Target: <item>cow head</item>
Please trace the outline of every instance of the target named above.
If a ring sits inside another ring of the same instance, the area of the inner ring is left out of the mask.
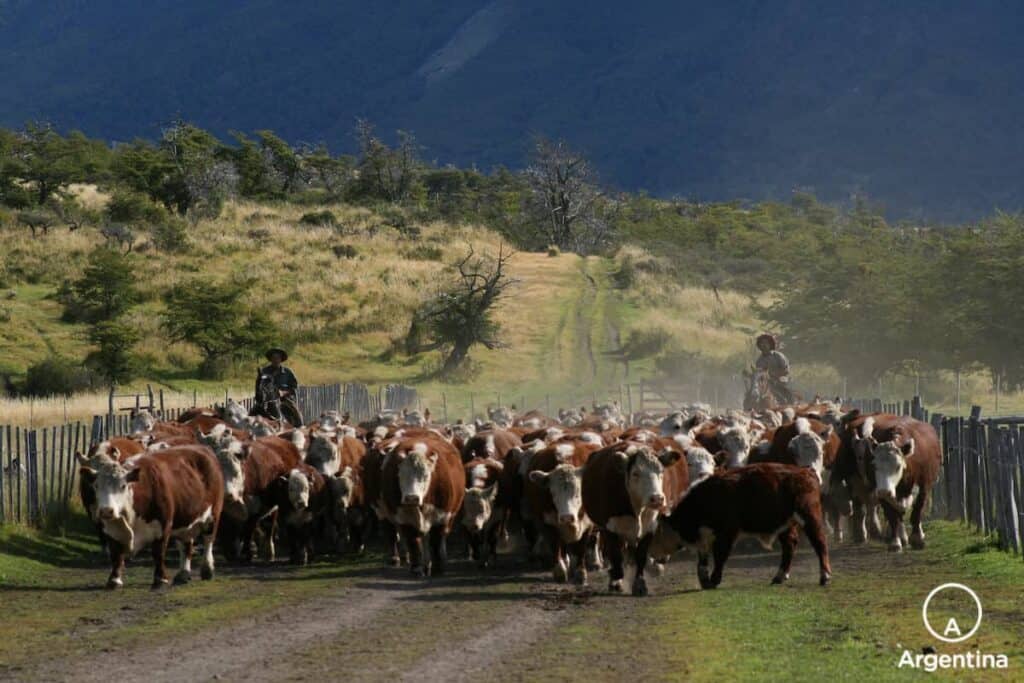
[[[746,427],[738,425],[719,431],[718,438],[722,449],[727,455],[727,468],[740,467],[746,464],[751,446],[751,435]]]
[[[460,439],[464,443],[471,439],[477,433],[476,426],[471,423],[458,423],[451,426],[450,431],[453,439]]]
[[[220,441],[217,450],[217,458],[223,472],[225,492],[225,503],[236,504],[244,504],[245,477],[244,472],[244,460],[250,455],[250,445],[234,438],[230,437]]]
[[[473,487],[466,489],[463,505],[463,525],[470,533],[477,533],[481,531],[491,517],[498,490],[498,483],[485,488]]]
[[[147,410],[141,410],[133,416],[131,426],[132,434],[142,434],[151,431],[156,424],[156,420],[152,414]]]
[[[305,461],[325,477],[331,477],[339,472],[341,465],[341,460],[339,448],[332,435],[324,432],[316,432],[309,441]]]
[[[488,409],[488,419],[496,426],[506,429],[512,427],[515,418],[515,414],[514,410],[500,405],[499,407]]]
[[[224,420],[234,428],[242,429],[247,427],[248,412],[243,406],[232,399],[228,398],[224,408]]]
[[[689,416],[683,411],[674,411],[665,417],[659,425],[660,435],[664,437],[671,437],[679,433],[685,433],[686,429],[685,426]]]
[[[311,484],[306,474],[297,468],[291,470],[287,478],[288,494],[289,502],[295,510],[303,510],[309,507]]]
[[[824,462],[824,451],[827,443],[832,434],[833,428],[829,426],[819,434],[815,433],[810,427],[810,423],[804,418],[797,418],[798,433],[790,441],[787,448],[798,466],[813,468],[818,477],[819,482],[823,482]]]
[[[698,447],[692,447],[685,450],[688,471],[689,489],[691,489],[698,484],[714,474],[715,468],[715,460],[713,455],[705,449]]]
[[[115,461],[105,457],[97,457],[89,460],[89,464],[81,466],[82,473],[90,476],[96,497],[94,512],[95,521],[101,522],[122,519],[130,524],[134,517],[133,496],[130,485],[139,480],[139,470],[126,468]]]
[[[903,475],[906,465],[906,460],[913,455],[915,447],[914,439],[910,438],[901,447],[895,440],[879,443],[873,447],[871,452],[875,476],[875,493],[881,499],[886,500],[898,507],[896,495],[896,489]]]
[[[872,450],[877,444],[873,436],[874,418],[867,418],[862,424],[859,431],[854,430],[852,441],[852,447],[857,474],[864,484],[869,486],[874,477],[872,458]]]
[[[251,416],[246,416],[243,420],[240,425],[236,425],[236,428],[243,428],[250,432],[254,437],[273,436],[276,432],[269,423],[257,417]]]
[[[401,494],[401,504],[419,506],[423,504],[430,485],[431,478],[439,457],[438,452],[429,450],[428,444],[419,441],[400,462],[398,468],[398,476]]]
[[[583,414],[579,410],[572,408],[568,409],[559,409],[558,414],[559,422],[564,426],[569,427],[573,427],[577,426],[583,422],[584,418]]]
[[[663,478],[665,467],[674,463],[682,457],[677,451],[667,449],[656,455],[647,446],[635,447],[631,446],[619,454],[624,460],[626,485],[633,509],[638,513],[645,508],[661,510],[666,504],[663,488]]]
[[[343,513],[352,506],[357,484],[355,472],[351,466],[347,466],[328,481],[332,499],[337,507],[338,511]]]
[[[544,488],[550,493],[557,515],[558,528],[564,539],[576,539],[582,531],[582,467],[575,467],[570,464],[560,464],[550,472],[536,470],[529,473],[530,481]]]

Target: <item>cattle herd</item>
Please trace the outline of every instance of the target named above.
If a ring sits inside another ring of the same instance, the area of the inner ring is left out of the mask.
[[[193,552],[201,543],[203,580],[213,578],[215,550],[229,562],[249,562],[257,552],[273,560],[276,545],[284,544],[292,562],[304,565],[315,552],[361,552],[370,540],[381,538],[389,564],[407,563],[415,577],[445,573],[448,536],[456,534],[481,570],[500,562],[499,550],[522,548],[532,561],[547,563],[555,581],[586,584],[589,571],[607,568],[610,592],[625,592],[626,566],[632,566],[631,594],[647,595],[646,572],[660,572],[673,553],[685,545],[695,549],[700,587],[716,588],[737,537],[751,535],[769,549],[778,541],[783,555],[773,583],[786,582],[800,534],[806,535],[819,560],[821,586],[831,581],[827,536],[840,543],[847,527],[854,543],[883,538],[893,550],[923,547],[922,511],[939,472],[940,452],[934,428],[911,417],[846,411],[840,403],[820,401],[776,411],[714,413],[704,404],[661,415],[621,413],[617,403],[560,411],[557,418],[503,407],[489,410],[487,419],[438,425],[425,413],[387,411],[358,426],[333,411],[303,429],[251,416],[231,400],[223,407],[189,410],[176,421],[158,421],[145,412],[135,416],[132,435],[92,444],[79,458],[79,493],[112,562],[108,588],[122,587],[126,559],[149,546],[154,562],[154,589],[168,585],[167,554],[172,538],[180,545],[181,565],[173,582],[189,582]],[[910,510],[910,535],[903,520]]]

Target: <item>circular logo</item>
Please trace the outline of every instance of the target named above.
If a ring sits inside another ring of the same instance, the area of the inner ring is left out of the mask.
[[[983,614],[982,605],[979,597],[971,588],[959,583],[946,583],[935,588],[929,593],[923,605],[922,616],[924,624],[929,633],[937,639],[949,643],[960,643],[972,637],[977,631],[981,624]],[[957,590],[965,592],[973,599],[977,608],[977,617],[973,627],[965,634],[961,634],[961,629],[954,619],[950,619],[942,635],[935,630],[929,621],[928,612],[929,604],[936,595],[946,590]],[[955,633],[958,637],[948,637],[949,633]]]

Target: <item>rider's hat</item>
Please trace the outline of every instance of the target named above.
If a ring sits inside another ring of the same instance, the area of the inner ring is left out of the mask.
[[[756,338],[755,345],[759,347],[761,343],[765,341],[769,344],[771,349],[773,350],[777,349],[778,345],[778,341],[774,334],[766,333],[762,333]]]
[[[272,357],[276,354],[281,356],[282,362],[287,361],[288,357],[288,353],[284,349],[278,348],[271,348],[266,351],[265,356],[268,360],[272,361]]]

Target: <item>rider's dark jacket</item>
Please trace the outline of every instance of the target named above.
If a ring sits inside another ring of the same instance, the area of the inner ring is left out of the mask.
[[[790,368],[788,360],[785,355],[776,350],[772,350],[767,353],[760,355],[755,362],[755,367],[760,370],[766,370],[773,380],[779,380],[789,375]]]
[[[271,376],[277,389],[285,391],[291,396],[297,391],[298,385],[298,380],[292,371],[283,365],[276,369],[272,364],[261,369],[256,380],[256,384],[255,395],[259,396],[260,379],[264,376]]]

